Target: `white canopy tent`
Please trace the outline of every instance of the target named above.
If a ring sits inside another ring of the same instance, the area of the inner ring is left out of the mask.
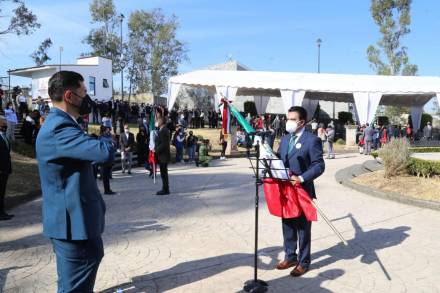
[[[319,100],[354,103],[360,123],[364,124],[373,120],[379,104],[386,105],[406,106],[411,107],[414,128],[419,129],[423,107],[434,95],[440,100],[440,77],[399,76],[358,75],[279,72],[243,71],[199,70],[169,78],[168,108],[172,108],[182,85],[207,88],[217,92],[215,104],[218,105],[220,94],[233,101],[236,96],[281,97],[286,111],[292,106],[304,106],[310,114],[315,112]],[[262,100],[260,104],[266,103]]]

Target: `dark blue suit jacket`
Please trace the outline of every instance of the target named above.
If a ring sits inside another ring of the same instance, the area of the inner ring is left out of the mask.
[[[91,162],[105,163],[113,159],[114,151],[112,144],[95,139],[84,133],[71,116],[60,109],[52,108],[39,133],[36,142],[36,150],[43,196],[43,225],[44,235],[51,238],[74,240],[92,239],[100,236],[104,229],[105,204],[99,190],[93,172]]]
[[[302,184],[303,188],[307,191],[312,198],[316,198],[315,190],[313,180],[320,176],[325,171],[325,164],[323,158],[322,142],[317,136],[305,130],[304,131],[297,141],[292,151],[288,153],[289,142],[291,137],[291,134],[284,135],[281,139],[278,154],[281,160],[283,160],[285,167],[290,169],[290,170],[294,175],[301,176],[305,180]]]

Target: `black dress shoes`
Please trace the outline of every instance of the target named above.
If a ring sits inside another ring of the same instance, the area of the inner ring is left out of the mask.
[[[160,191],[159,191],[155,194],[158,195],[168,195],[171,193],[167,190],[162,190]]]
[[[107,191],[105,191],[104,194],[109,195],[113,195],[117,193],[115,192],[114,192],[111,190]]]
[[[2,221],[11,220],[14,216],[15,215],[10,215],[5,213],[1,213],[0,216],[0,221]]]

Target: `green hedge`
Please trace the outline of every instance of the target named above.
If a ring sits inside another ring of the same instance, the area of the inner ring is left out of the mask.
[[[407,169],[408,173],[412,175],[426,177],[430,177],[438,175],[440,175],[440,161],[425,160],[416,158],[410,158],[409,163],[408,161]]]
[[[337,145],[345,145],[346,144],[345,140],[340,138],[340,140],[339,138],[336,142]]]
[[[375,150],[371,152],[371,157],[372,155],[374,159],[375,157],[375,159],[379,156],[378,151]]]
[[[436,152],[440,152],[440,147],[414,147],[410,148],[411,152],[416,153],[421,153]]]

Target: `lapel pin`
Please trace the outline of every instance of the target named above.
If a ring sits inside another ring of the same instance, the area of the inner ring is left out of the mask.
[[[302,143],[297,143],[296,146],[297,149],[300,149],[302,145],[300,144]]]

